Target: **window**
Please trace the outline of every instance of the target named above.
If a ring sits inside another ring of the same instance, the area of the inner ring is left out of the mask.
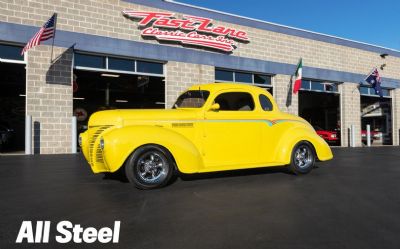
[[[317,82],[311,81],[311,90],[320,91],[325,91],[324,84],[321,82]]]
[[[235,74],[231,71],[219,70],[215,70],[215,79],[218,81],[229,81],[233,82],[234,81],[233,74]]]
[[[260,103],[261,106],[264,111],[271,111],[273,110],[273,106],[271,102],[267,96],[263,95],[259,95],[259,99]]]
[[[74,59],[75,66],[89,67],[92,68],[106,68],[105,65],[105,57],[92,55],[82,54],[75,54]]]
[[[301,85],[301,90],[314,91],[321,92],[325,92],[338,93],[338,83],[333,82],[321,81],[305,79],[303,79]]]
[[[217,97],[214,101],[214,103],[218,103],[220,106],[220,110],[223,111],[249,111],[254,110],[254,102],[252,97],[249,93],[243,92],[226,92],[228,93],[223,93],[218,96]]]
[[[390,93],[388,89],[382,89],[382,93],[384,97],[385,96],[389,97],[390,95]]]
[[[371,87],[367,86],[360,86],[360,93],[361,95],[376,96],[380,96],[375,93],[375,89]],[[388,89],[382,88],[382,91],[383,97],[390,97],[390,90]]]
[[[369,88],[367,87],[360,87],[360,93],[363,95],[369,95]]]
[[[230,82],[247,83],[268,87],[272,87],[272,75],[254,73],[250,72],[244,72],[236,71],[221,69],[215,69],[215,78],[216,82]]]
[[[256,84],[260,84],[271,85],[272,83],[271,78],[273,78],[269,75],[254,74],[254,83]]]
[[[236,82],[253,83],[252,80],[253,82],[252,78],[252,74],[248,73],[246,73],[236,72],[235,75],[235,80]]]
[[[301,85],[301,89],[310,89],[311,88],[310,85],[310,81],[308,80],[302,80]]]
[[[163,64],[159,63],[143,61],[137,61],[137,71],[139,72],[155,74],[163,74]]]
[[[0,44],[0,59],[15,60],[19,60],[23,61],[24,59],[25,58],[21,55],[22,47],[14,46],[10,45]]]
[[[209,94],[209,91],[197,90],[192,90],[186,92],[179,96],[173,108],[201,108],[204,104],[208,98]]]
[[[330,92],[338,92],[338,89],[337,84],[331,83],[326,83],[325,86],[325,91]]]
[[[79,53],[75,53],[74,62],[74,66],[78,69],[88,70],[93,69],[96,71],[96,69],[101,69],[97,71],[109,71],[111,72],[116,71],[120,71],[125,72],[129,74],[148,74],[151,76],[162,76],[164,73],[164,68],[163,63],[157,62],[145,61],[141,61],[133,59],[125,58],[120,58],[107,56],[87,54]]]
[[[135,71],[135,61],[133,60],[124,59],[108,57],[108,69],[126,71]]]

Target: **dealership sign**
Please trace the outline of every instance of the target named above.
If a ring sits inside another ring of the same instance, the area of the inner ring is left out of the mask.
[[[138,26],[142,29],[140,34],[144,37],[152,37],[162,41],[170,41],[179,42],[183,44],[193,45],[210,48],[226,52],[232,52],[236,47],[236,42],[249,42],[249,39],[245,31],[223,26],[212,26],[212,19],[194,16],[184,15],[182,19],[175,17],[175,13],[165,12],[151,12],[126,10],[122,12],[125,16],[139,20]]]

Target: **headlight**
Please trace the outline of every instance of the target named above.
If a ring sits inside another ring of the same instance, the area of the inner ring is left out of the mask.
[[[82,138],[80,134],[78,138],[78,143],[81,148],[82,146]]]
[[[336,134],[331,134],[331,138],[336,138]]]
[[[102,138],[100,138],[100,147],[102,151],[104,148],[104,139]]]

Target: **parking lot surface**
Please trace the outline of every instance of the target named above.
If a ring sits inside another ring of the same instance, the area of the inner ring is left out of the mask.
[[[84,227],[97,227],[112,226],[115,220],[121,221],[119,244],[55,244],[55,227],[51,227],[50,244],[35,244],[38,248],[198,248],[262,248],[287,249],[306,248],[399,249],[400,243],[400,147],[381,147],[377,148],[334,148],[334,160],[318,164],[310,174],[302,176],[294,176],[280,169],[270,169],[250,170],[180,177],[172,184],[162,189],[142,191],[136,189],[122,178],[92,174],[89,167],[81,155],[0,156],[0,248],[25,248],[34,246],[14,244],[22,221],[48,220],[53,224],[66,220]]]

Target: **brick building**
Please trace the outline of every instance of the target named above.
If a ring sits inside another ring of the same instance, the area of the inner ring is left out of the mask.
[[[282,110],[302,116],[314,125],[329,131],[340,131],[338,145],[349,146],[349,128],[353,125],[355,129],[355,146],[363,146],[362,133],[368,123],[376,135],[375,144],[399,145],[400,113],[400,52],[395,50],[229,14],[170,1],[152,0],[18,0],[11,1],[0,0],[0,69],[2,90],[0,96],[0,128],[13,130],[14,141],[11,150],[23,150],[25,114],[33,117],[33,145],[35,153],[50,154],[71,152],[71,120],[73,115],[78,116],[78,130],[84,130],[89,115],[95,111],[110,108],[170,108],[179,93],[191,85],[199,83],[233,81],[238,83],[255,84],[271,92]],[[22,57],[20,53],[23,46],[54,12],[58,13],[57,31],[53,50],[51,40],[30,50]],[[384,99],[376,96],[374,90],[359,84],[373,67],[378,67],[386,65],[381,71]],[[295,95],[291,95],[291,79],[300,56],[304,60],[302,91]],[[146,24],[144,19],[154,12],[159,13]],[[133,12],[123,14],[124,9]]]

